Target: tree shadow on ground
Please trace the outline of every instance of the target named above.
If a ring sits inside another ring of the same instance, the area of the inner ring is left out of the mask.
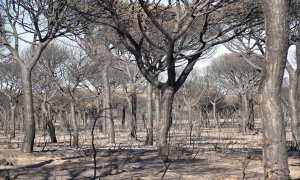
[[[89,154],[87,157],[79,156],[74,157],[70,158],[60,158],[61,164],[60,164],[55,160],[51,159],[34,164],[30,164],[26,166],[22,167],[17,167],[13,169],[3,171],[2,170],[0,174],[2,178],[9,177],[12,179],[57,179],[93,179],[93,169],[92,158]],[[121,149],[113,151],[110,149],[101,149],[98,151],[111,151],[111,156],[107,157],[99,157],[97,164],[98,164],[97,174],[100,175],[100,172],[103,171],[103,164],[106,164],[105,168],[111,168],[108,164],[116,164],[120,167],[119,172],[113,174],[109,173],[105,176],[113,178],[120,175],[124,173],[124,177],[128,177],[132,176],[128,174],[132,173],[136,177],[144,177],[152,174],[154,175],[164,170],[164,164],[162,160],[157,155],[156,149],[140,149]],[[170,163],[181,164],[185,166],[190,166],[191,164],[187,161],[183,159],[177,159]],[[203,160],[197,160],[192,163],[194,164],[203,162]]]
[[[159,179],[164,172],[166,165],[157,154],[156,148],[142,147],[138,149],[112,148],[104,148],[98,149],[97,164],[97,176],[102,175],[101,179],[129,179],[136,178]],[[183,148],[176,151],[174,149],[171,159],[169,168],[166,174],[166,179],[172,179],[181,177],[188,178],[191,174],[193,178],[202,177],[212,177],[222,175],[223,178],[229,178],[233,174],[240,174],[240,170],[239,166],[230,165],[224,165],[224,158],[226,163],[227,162],[233,161],[241,163],[239,159],[243,158],[246,152],[218,153],[220,152],[211,151],[211,156],[218,157],[214,160],[209,160],[204,155],[206,151],[199,151],[197,156],[193,159],[191,159],[194,151],[188,148]],[[28,165],[23,167],[17,167],[14,169],[0,171],[0,178],[23,179],[42,179],[46,180],[51,179],[93,179],[93,166],[92,149],[86,149],[85,154],[68,158],[64,157],[53,159],[53,155],[47,160],[37,163]],[[260,149],[255,149],[251,152],[253,160],[261,160],[262,153]],[[52,151],[56,154],[60,154],[67,151],[62,150]],[[299,166],[299,163],[295,163],[291,166]],[[250,175],[260,175],[254,172]],[[37,155],[42,154],[40,151]],[[109,173],[103,174],[104,171]]]

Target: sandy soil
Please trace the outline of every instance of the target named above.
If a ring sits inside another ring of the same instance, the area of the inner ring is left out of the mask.
[[[194,131],[191,144],[183,126],[176,125],[172,127],[170,140],[171,144],[170,159],[170,163],[164,163],[157,155],[156,148],[151,146],[143,146],[145,133],[142,127],[138,133],[139,137],[139,141],[128,141],[128,132],[122,131],[117,127],[117,142],[113,145],[107,143],[106,137],[102,133],[96,132],[97,160],[97,177],[101,176],[101,179],[160,179],[165,172],[164,179],[193,179],[197,180],[216,179],[241,179],[242,175],[242,164],[250,160],[245,172],[246,179],[263,179],[263,171],[261,145],[261,135],[259,130],[249,135],[242,135],[234,128],[210,129],[202,128]],[[18,134],[14,140],[10,141],[4,137],[0,137],[0,178],[21,179],[93,179],[93,161],[90,132],[86,132],[82,131],[80,138],[81,140],[79,149],[70,148],[68,141],[69,138],[67,133],[58,132],[58,137],[59,143],[55,144],[48,143],[44,144],[45,140],[49,142],[48,138],[44,139],[43,134],[38,134],[34,153],[28,154],[20,153],[19,147],[21,143],[22,135]],[[300,179],[300,153],[289,151],[289,166],[292,179]],[[247,152],[250,156],[250,159],[246,159]],[[1,164],[1,159],[5,159],[6,162]]]

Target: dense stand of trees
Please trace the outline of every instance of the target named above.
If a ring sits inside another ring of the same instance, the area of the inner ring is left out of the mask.
[[[1,12],[0,31],[1,52],[0,69],[0,110],[1,126],[5,136],[16,137],[16,132],[22,132],[24,136],[21,152],[33,153],[36,129],[48,132],[52,143],[58,142],[56,135],[58,123],[70,134],[70,145],[79,148],[81,130],[93,129],[93,135],[96,125],[108,138],[110,144],[116,143],[115,112],[122,118],[122,129],[128,132],[129,140],[138,140],[138,119],[143,119],[146,130],[145,145],[156,145],[159,154],[164,161],[168,161],[170,149],[168,140],[173,118],[178,118],[176,110],[187,114],[186,119],[188,123],[186,136],[192,144],[192,133],[195,128],[195,115],[200,120],[199,127],[210,127],[222,128],[227,120],[237,115],[239,121],[231,123],[232,127],[238,127],[243,134],[248,133],[255,129],[255,118],[260,118],[262,123],[264,168],[266,178],[289,179],[289,170],[287,160],[285,124],[287,120],[283,115],[282,82],[285,68],[289,74],[288,111],[294,142],[298,150],[300,141],[297,92],[300,68],[299,31],[299,14],[297,9],[300,5],[297,1],[275,0],[252,1],[248,0],[222,1],[217,0],[152,2],[142,0],[125,2],[111,0],[95,1],[80,1],[76,4],[69,1],[39,1],[7,0],[0,3]],[[233,53],[214,58],[205,73],[192,73],[206,70],[202,69],[193,70],[197,61],[210,58],[218,44],[225,44]],[[295,47],[294,63],[288,59],[288,49],[291,45]]]

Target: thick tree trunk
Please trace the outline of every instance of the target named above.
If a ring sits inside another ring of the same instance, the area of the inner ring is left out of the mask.
[[[15,121],[16,117],[15,119],[16,115],[16,109],[17,103],[15,102],[10,102],[10,123],[11,127],[10,130],[10,134],[11,138],[15,138],[15,131],[16,123]]]
[[[288,25],[289,18],[288,1],[284,0],[263,0],[263,9],[265,18],[266,34],[266,50],[264,62],[264,67],[262,74],[258,100],[260,106],[259,108],[262,122],[263,134],[263,148],[264,170],[265,177],[268,179],[290,179],[288,166],[286,144],[286,136],[284,119],[281,104],[282,104],[280,96],[282,83],[288,49],[288,38],[289,34]]]
[[[70,116],[73,132],[73,141],[72,146],[78,148],[79,142],[79,131],[77,121],[75,115],[75,103],[76,102],[72,101],[70,103]]]
[[[172,107],[174,96],[175,93],[173,88],[171,87],[169,87],[163,90],[162,89],[161,108],[161,124],[160,126],[158,142],[157,141],[158,152],[161,157],[164,161],[167,161],[169,158],[169,147],[167,142],[167,138],[172,122]]]
[[[299,151],[300,142],[299,123],[297,103],[297,98],[298,78],[299,75],[294,73],[289,73],[289,110],[291,122],[291,126],[293,138],[294,143],[298,146],[296,147]]]
[[[108,129],[108,134],[109,142],[111,143],[115,143],[115,134],[113,118],[112,116],[111,101],[110,87],[108,73],[107,69],[105,70],[104,71],[102,77],[103,78],[104,94],[105,101],[103,102],[104,104],[104,110],[107,121]]]
[[[24,133],[25,131],[24,139],[22,145],[21,151],[25,153],[29,153],[33,152],[34,141],[35,137],[35,123],[33,109],[33,99],[32,90],[31,73],[31,69],[29,69],[25,67],[21,67],[21,73],[22,83],[23,93],[24,119]]]
[[[148,145],[153,145],[153,115],[152,106],[153,98],[152,93],[153,89],[151,84],[149,83],[148,82],[147,89],[147,125],[146,134],[147,132],[145,144]]]

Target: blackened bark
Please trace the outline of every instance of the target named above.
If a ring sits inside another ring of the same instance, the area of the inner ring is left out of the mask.
[[[125,107],[123,107],[122,112],[122,121],[121,122],[123,131],[125,128],[125,121],[126,115],[126,111]]]
[[[33,99],[32,90],[31,73],[31,69],[29,69],[23,66],[21,66],[21,75],[23,92],[24,118],[24,133],[25,131],[24,139],[22,145],[21,151],[25,153],[29,153],[33,152],[33,149],[35,137],[35,123],[33,109]]]
[[[138,139],[137,138],[137,113],[136,115],[137,111],[137,96],[136,87],[137,86],[133,85],[131,95],[130,94],[131,102],[131,114],[130,131],[130,138]]]
[[[48,120],[47,123],[47,125],[49,129],[50,138],[52,143],[57,143],[56,133],[55,132],[55,127],[51,120]]]
[[[251,100],[248,93],[246,92],[242,94],[241,95],[241,102],[242,124],[241,129],[243,134],[249,133],[251,129],[252,131],[253,129],[254,124],[254,119],[253,100]]]
[[[57,143],[57,140],[55,132],[55,127],[51,119],[50,108],[50,103],[49,105],[46,101],[46,94],[44,98],[44,100],[42,104],[42,108],[43,118],[45,122],[42,123],[45,123],[48,128],[50,137],[52,143]]]
[[[98,91],[97,98],[97,112],[101,112],[103,117],[102,120],[98,121],[97,125],[99,126],[99,130],[102,134],[103,132],[105,133],[107,132],[106,119],[105,110],[104,112],[105,108],[105,104],[104,106],[105,98],[103,97],[102,99],[101,97],[99,92]],[[102,108],[101,105],[101,101],[102,103]],[[103,111],[100,110],[103,109]]]
[[[289,15],[289,1],[283,0],[262,0],[265,19],[266,35],[266,49],[264,63],[264,67],[262,71],[262,75],[258,99],[263,131],[263,148],[264,170],[265,177],[268,179],[290,179],[287,157],[286,142],[286,136],[284,118],[281,104],[282,104],[280,96],[282,83],[288,49],[289,25],[288,27]]]
[[[255,126],[255,122],[254,109],[254,101],[255,100],[251,99],[249,101],[249,125],[248,125],[250,130],[254,130]]]

